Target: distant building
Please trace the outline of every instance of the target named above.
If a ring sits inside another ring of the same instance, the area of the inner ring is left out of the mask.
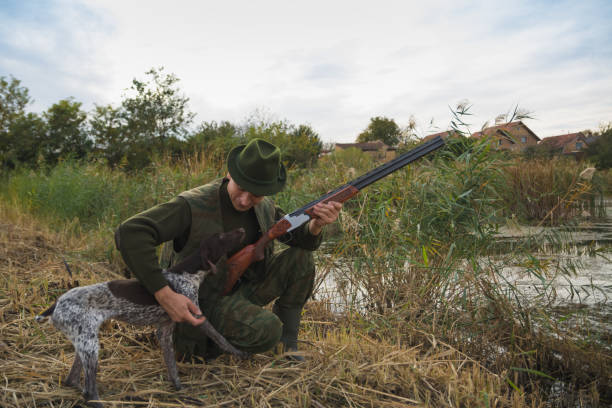
[[[375,142],[352,143],[335,143],[335,150],[339,151],[344,150],[350,148],[356,148],[370,155],[377,160],[390,160],[394,158],[396,154],[396,148],[387,145],[381,141],[373,141]]]
[[[427,142],[433,139],[438,136],[445,140],[450,137],[453,136],[457,135],[458,136],[457,132],[450,130],[452,131],[446,131],[428,135],[421,140],[423,142]]]
[[[501,150],[507,150],[515,152],[521,152],[527,147],[532,146],[536,146],[541,140],[534,132],[521,121],[514,121],[486,128],[479,132],[474,133],[470,136],[475,139],[479,139],[484,137],[488,137],[492,139],[495,147]]]
[[[556,153],[567,155],[581,156],[585,153],[583,151],[589,144],[587,136],[581,132],[567,134],[543,138],[540,144],[546,146]]]
[[[476,139],[480,139],[484,137],[492,138],[494,146],[498,149],[519,152],[530,146],[536,146],[541,139],[521,121],[516,121],[485,128],[482,131],[473,133],[470,137]],[[461,137],[458,132],[451,130],[428,135],[422,141],[428,141],[440,135],[444,139],[451,137]]]

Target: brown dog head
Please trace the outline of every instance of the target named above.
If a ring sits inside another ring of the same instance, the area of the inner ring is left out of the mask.
[[[237,250],[245,236],[245,230],[242,228],[238,228],[231,231],[222,233],[216,233],[203,240],[200,245],[200,256],[202,266],[210,265],[212,272],[215,273],[216,271],[215,265],[223,255]]]

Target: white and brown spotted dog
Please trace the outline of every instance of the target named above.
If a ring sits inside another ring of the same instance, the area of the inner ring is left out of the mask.
[[[50,315],[54,326],[65,334],[75,347],[75,359],[69,374],[63,384],[80,388],[80,374],[84,367],[85,381],[84,396],[87,401],[99,399],[96,382],[99,344],[98,333],[100,325],[105,321],[112,318],[136,325],[157,325],[159,339],[170,380],[177,389],[181,388],[177,370],[172,337],[175,324],[151,294],[137,280],[116,280],[82,287],[73,288],[58,298],[52,306],[35,319],[40,322]],[[216,272],[215,263],[225,254],[238,246],[244,237],[244,230],[240,228],[227,233],[215,234],[202,241],[199,252],[194,253],[182,262],[163,272],[164,277],[175,292],[185,295],[198,307],[198,290],[201,283],[208,274]],[[199,326],[204,334],[217,343],[222,350],[244,358],[248,357],[247,353],[236,349],[206,321]],[[92,406],[101,407],[101,403],[91,403]]]

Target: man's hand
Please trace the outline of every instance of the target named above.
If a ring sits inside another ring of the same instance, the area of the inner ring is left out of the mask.
[[[165,286],[156,292],[155,292],[154,296],[161,306],[169,315],[172,321],[177,322],[187,322],[195,326],[203,323],[207,319],[204,317],[196,318],[192,315],[203,315],[200,310],[190,299],[183,295],[175,292],[168,286]]]
[[[336,202],[321,203],[316,204],[313,208],[313,212],[314,216],[309,223],[308,227],[311,234],[315,235],[319,235],[322,229],[325,225],[330,224],[337,220],[339,214],[343,204]]]

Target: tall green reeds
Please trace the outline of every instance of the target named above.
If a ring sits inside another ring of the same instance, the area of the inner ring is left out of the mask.
[[[24,170],[10,173],[0,185],[0,199],[6,204],[37,217],[55,229],[82,239],[87,239],[90,243],[86,254],[78,254],[91,258],[109,261],[119,270],[123,266],[118,254],[114,249],[113,234],[118,225],[129,217],[153,206],[171,199],[181,192],[197,186],[222,175],[223,163],[216,159],[211,159],[205,153],[186,158],[178,164],[173,161],[158,157],[148,169],[136,173],[127,173],[120,169],[109,169],[104,163],[92,162],[88,163],[65,161],[50,169]]]
[[[114,225],[143,210],[172,198],[182,191],[193,187],[219,176],[222,172],[218,161],[209,162],[204,158],[185,158],[180,165],[169,165],[169,161],[157,160],[146,170],[136,173],[127,173],[120,170],[111,170],[105,165],[97,162],[87,163],[64,161],[49,170],[25,170],[10,174],[0,189],[4,199],[25,210],[46,218],[52,223],[61,224],[75,220],[84,230],[91,230],[105,224]]]

